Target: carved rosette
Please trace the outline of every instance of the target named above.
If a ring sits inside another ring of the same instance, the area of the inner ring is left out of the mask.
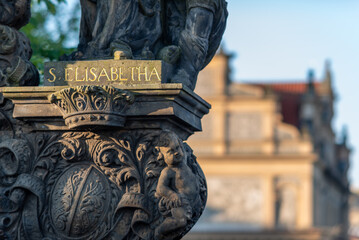
[[[118,89],[111,86],[80,86],[78,87],[66,88],[49,96],[49,101],[59,107],[65,120],[65,124],[71,129],[83,126],[91,126],[95,125],[102,126],[112,126],[123,127],[125,122],[126,116],[123,114],[134,101],[134,95],[127,91]]]
[[[0,185],[0,239],[95,240],[114,240],[125,239],[152,240],[179,239],[191,229],[203,211],[207,197],[207,192],[205,178],[190,148],[172,133],[157,130],[127,131],[108,133],[99,135],[91,132],[78,132],[37,134],[29,135],[24,139],[13,139],[0,145],[0,162],[1,166]],[[176,160],[182,163],[177,177],[167,173],[173,170],[170,166],[170,158],[163,151],[162,146],[175,146],[181,157]],[[193,187],[179,187],[183,181],[180,175],[190,179]],[[175,186],[168,185],[162,179],[171,179]],[[167,194],[161,190],[168,187],[173,194]],[[164,138],[165,134],[172,138]],[[165,229],[171,229],[170,233]],[[175,200],[174,195],[178,196]]]

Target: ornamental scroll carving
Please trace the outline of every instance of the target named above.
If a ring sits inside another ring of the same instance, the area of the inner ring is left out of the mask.
[[[30,0],[16,0],[14,1],[0,0],[0,86],[34,86],[39,84],[39,75],[37,70],[30,60],[32,53],[29,39],[22,33],[17,31],[22,27],[28,23],[30,16]]]
[[[184,143],[172,132],[156,130],[146,130],[142,131],[133,131],[103,132],[99,134],[92,132],[41,133],[25,135],[20,139],[10,139],[0,143],[0,199],[1,203],[0,216],[0,239],[9,239],[85,240],[153,239],[179,239],[190,230],[203,211],[207,197],[207,192],[205,178],[189,146]],[[191,181],[191,187],[187,187],[186,181]]]
[[[11,114],[14,106],[13,106],[12,102],[8,100],[3,97],[2,93],[0,93],[0,131],[3,131],[12,132],[12,134],[14,134],[14,130],[13,119],[11,118]]]

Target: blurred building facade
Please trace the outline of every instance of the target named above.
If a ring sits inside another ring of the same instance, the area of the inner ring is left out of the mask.
[[[208,201],[206,209],[200,220],[186,239],[296,239],[300,240],[311,239],[346,239],[348,223],[348,207],[349,185],[347,175],[350,151],[344,134],[339,144],[331,124],[334,113],[333,105],[335,97],[332,87],[332,77],[329,64],[327,64],[324,79],[316,81],[312,73],[308,74],[307,80],[283,83],[239,83],[231,81],[229,63],[231,56],[221,51],[200,74],[196,89],[197,93],[213,105],[210,114],[203,119],[203,132],[196,134],[189,139],[189,143],[193,148],[200,164],[206,174],[208,186]]]
[[[349,239],[352,240],[359,240],[359,191],[357,188],[356,190],[352,190],[352,192],[349,201],[350,210],[349,211],[349,220],[350,224],[349,229]]]

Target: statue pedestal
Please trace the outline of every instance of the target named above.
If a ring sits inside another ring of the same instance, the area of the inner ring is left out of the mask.
[[[207,196],[205,178],[190,147],[183,141],[196,131],[201,131],[201,118],[208,113],[210,105],[181,84],[165,84],[156,83],[144,85],[127,85],[120,88],[116,85],[98,86],[9,87],[0,88],[0,198],[1,202],[0,223],[0,237],[28,239],[149,239],[179,239],[188,232],[198,219],[204,208]]]

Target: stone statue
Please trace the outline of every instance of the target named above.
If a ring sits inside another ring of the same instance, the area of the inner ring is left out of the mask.
[[[182,83],[193,90],[196,84],[198,74],[210,61],[218,48],[224,32],[228,15],[226,0],[161,0],[81,0],[82,15],[78,51],[69,56],[65,56],[63,60],[84,59],[104,59],[113,57],[115,51],[120,52],[121,58],[128,59],[141,59],[146,60],[159,59],[171,64],[174,70],[169,82]]]
[[[187,160],[182,143],[175,134],[168,132],[163,132],[160,137],[160,142],[156,148],[159,150],[160,158],[162,157],[167,166],[162,171],[158,181],[156,192],[156,196],[160,198],[159,207],[160,210],[165,217],[165,219],[157,229],[155,235],[157,239],[172,239],[171,233],[172,234],[181,230],[187,226],[188,222],[192,220],[194,209],[198,209],[201,205],[199,184],[197,180],[197,176],[193,173],[191,169],[187,164]]]
[[[116,56],[116,60],[99,61],[56,62],[48,71],[53,78],[46,81],[57,82],[56,68],[64,72],[65,86],[37,88],[2,88],[2,86],[35,85],[39,82],[37,69],[29,62],[31,51],[29,40],[18,30],[29,21],[30,13],[30,0],[0,0],[0,239],[55,240],[177,240],[182,238],[197,222],[204,209],[207,199],[207,188],[204,175],[190,147],[183,141],[196,131],[201,131],[201,117],[209,112],[210,105],[194,93],[178,84],[161,85],[166,82],[179,82],[193,90],[198,73],[212,58],[220,42],[225,26],[227,14],[225,0],[80,0],[82,11],[79,49],[64,60],[106,60]],[[144,61],[116,61],[122,59],[148,60]],[[127,81],[128,85],[121,85],[117,81]],[[77,66],[80,62],[84,66],[83,71]],[[149,61],[157,58],[164,61]],[[70,78],[70,71],[76,75]]]
[[[0,3],[0,23],[14,28],[19,29],[28,23],[31,15],[30,10],[30,5],[31,1],[27,0],[23,0],[11,1],[1,0]]]
[[[99,59],[112,58],[114,51],[121,51],[123,58],[150,59],[154,58],[154,51],[159,40],[162,32],[160,20],[160,5],[158,0],[81,0],[81,7],[82,11],[80,35],[80,40],[78,48],[78,52],[74,53],[70,58],[85,59]]]
[[[225,29],[227,16],[228,16],[227,8],[227,4],[225,0],[169,0],[164,2],[164,10],[165,16],[164,24],[165,28],[164,33],[165,44],[179,47],[180,51],[180,55],[179,60],[176,65],[177,69],[173,77],[172,82],[181,82],[188,86],[192,91],[195,87],[198,73],[210,62],[219,46]]]
[[[30,42],[24,34],[18,31],[20,28],[28,23],[30,16],[30,0],[18,0],[12,1],[0,0],[0,86],[19,85],[25,86],[32,85],[38,85],[39,81],[39,75],[37,70],[29,60],[30,60],[32,53]]]

